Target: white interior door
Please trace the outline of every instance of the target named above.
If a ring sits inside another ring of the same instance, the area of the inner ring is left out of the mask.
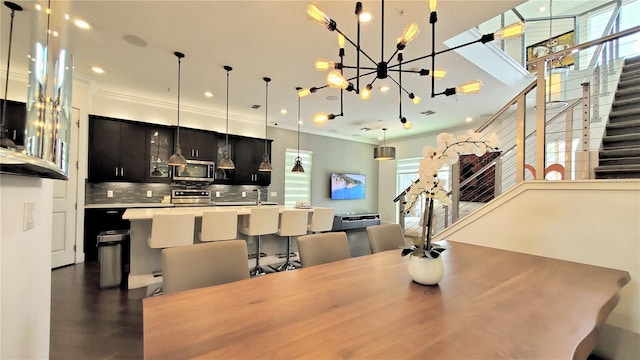
[[[72,112],[72,118],[70,142],[69,167],[69,175],[68,180],[54,180],[53,193],[53,215],[52,238],[52,268],[73,264],[75,260],[76,228],[77,196],[77,173],[79,121],[79,109],[73,107]]]

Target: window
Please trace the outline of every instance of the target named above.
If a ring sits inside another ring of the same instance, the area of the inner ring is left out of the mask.
[[[296,157],[298,157],[298,149],[287,149],[285,151],[285,183],[284,206],[295,206],[296,202],[311,202],[311,182],[312,160],[312,152],[310,151],[299,150],[299,154],[305,171],[304,173],[294,172],[290,172],[294,165]]]

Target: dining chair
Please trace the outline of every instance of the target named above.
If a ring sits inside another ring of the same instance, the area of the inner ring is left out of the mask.
[[[251,277],[259,276],[266,274],[268,270],[260,266],[261,248],[261,235],[274,234],[278,231],[279,210],[277,207],[263,206],[251,208],[249,215],[243,215],[238,229],[240,233],[250,236],[256,236],[256,263],[250,272]]]
[[[350,258],[350,249],[347,236],[345,232],[325,232],[327,233],[310,234],[301,236],[297,238],[299,254],[302,267],[307,267],[326,263]]]
[[[314,207],[312,213],[310,222],[308,226],[308,231],[314,233],[332,230],[333,226],[334,216],[335,212],[334,208]]]
[[[287,236],[287,246],[286,261],[274,270],[280,271],[284,271],[296,269],[296,266],[290,261],[291,251],[291,237],[296,236],[305,235],[307,231],[308,212],[306,210],[286,209],[280,215],[280,220],[277,235],[283,237]]]
[[[382,224],[378,225],[374,225],[366,227],[366,230],[371,251],[373,253],[395,249],[399,249],[405,245],[405,239],[401,225],[397,224]]]
[[[230,240],[224,241],[195,244],[187,246],[168,248],[162,250],[163,282],[164,294],[168,294],[186,290],[222,284],[249,278],[247,259],[247,245],[245,240]]]
[[[202,216],[201,232],[199,237],[201,242],[205,242],[237,239],[238,227],[238,216],[237,211],[229,210],[225,210],[221,211],[203,211]]]

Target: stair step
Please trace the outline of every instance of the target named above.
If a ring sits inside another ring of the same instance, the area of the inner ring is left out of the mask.
[[[633,106],[640,106],[640,92],[639,92],[637,97],[633,98],[631,97],[624,99],[618,100],[616,99],[613,104],[614,107],[620,106],[620,107],[632,105]]]
[[[627,134],[608,136],[604,136],[602,141],[604,149],[621,148],[625,147],[627,148],[640,146],[640,133],[636,134]]]
[[[635,165],[640,166],[640,156],[627,156],[629,157],[607,158],[600,158],[599,161],[599,166],[603,166],[624,165]]]
[[[618,89],[620,89],[635,86],[640,85],[640,68],[639,70],[627,73],[623,73],[620,77],[620,79],[618,85]]]
[[[606,127],[606,132],[605,136],[614,136],[628,134],[636,134],[640,133],[640,120],[636,118],[636,120],[616,122],[609,122]]]
[[[619,101],[631,98],[637,98],[640,94],[640,84],[639,86],[627,87],[628,88],[617,89],[614,101]]]
[[[601,160],[604,159],[616,158],[625,157],[640,157],[640,146],[636,147],[631,147],[616,149],[604,149],[599,152],[599,157]]]
[[[640,165],[613,165],[609,166],[599,166],[594,169],[596,179],[608,179],[614,178],[618,179],[627,178],[640,178]]]
[[[638,106],[638,107],[620,110],[615,110],[610,113],[610,117],[623,117],[636,116],[640,115],[640,106]],[[614,105],[615,107],[615,102]]]

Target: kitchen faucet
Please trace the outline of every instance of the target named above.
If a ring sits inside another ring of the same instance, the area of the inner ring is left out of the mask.
[[[256,189],[252,190],[257,192],[256,203],[259,207],[261,204],[261,190],[259,189]]]

